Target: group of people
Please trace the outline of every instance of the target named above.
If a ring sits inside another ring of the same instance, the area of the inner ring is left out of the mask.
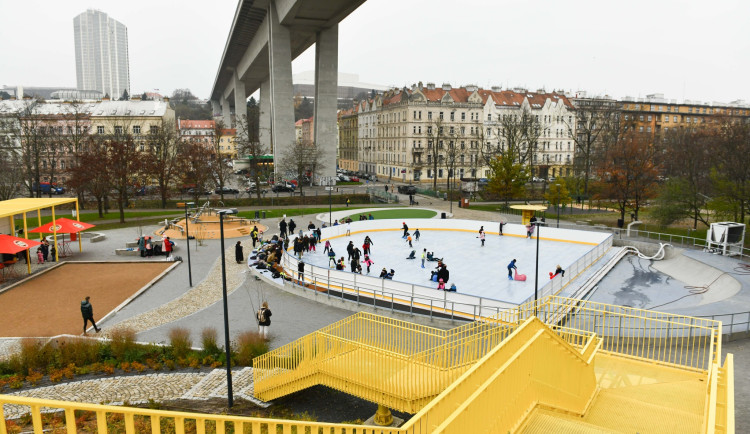
[[[149,257],[158,256],[163,254],[167,256],[168,259],[171,256],[175,243],[168,238],[170,237],[164,237],[161,243],[154,241],[151,236],[141,236],[138,240],[138,248],[140,257]]]
[[[56,254],[56,249],[53,243],[52,246],[47,239],[44,239],[41,245],[38,246],[36,251],[38,264],[42,264],[48,261],[51,254],[51,260],[55,262]]]

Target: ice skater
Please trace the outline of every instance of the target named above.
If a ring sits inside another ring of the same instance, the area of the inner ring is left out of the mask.
[[[333,249],[332,248],[328,251],[329,261],[329,268],[335,268],[336,264],[336,255]]]
[[[426,247],[423,251],[421,258],[421,268],[425,268],[425,261],[427,253]]]
[[[565,270],[559,265],[558,264],[554,273],[550,272],[550,279],[552,279],[555,277],[559,274],[563,277],[564,277]]]
[[[506,223],[506,222],[501,219],[499,222],[499,236],[503,236],[503,228]]]
[[[534,231],[534,226],[530,223],[526,225],[527,237],[527,238],[531,238]]]
[[[365,254],[364,259],[364,263],[366,264],[367,270],[367,274],[369,274],[371,265],[375,262],[371,260],[367,254]]]
[[[350,222],[347,222],[346,225],[346,236],[350,236],[351,234],[351,227]]]
[[[415,242],[416,241],[418,242],[420,238],[420,233],[418,228],[417,228],[414,233]]]
[[[508,271],[508,280],[513,280],[513,271],[514,269],[517,270],[516,261],[516,259],[513,259],[508,265],[507,267]]]
[[[331,244],[329,240],[326,240],[324,248],[324,254],[329,253],[327,252],[332,251],[332,248]]]
[[[412,239],[411,235],[407,233],[407,241],[410,248],[413,247],[412,243]]]
[[[481,242],[481,246],[484,247],[485,243],[485,233],[482,229],[479,234],[479,238]]]
[[[354,250],[354,246],[353,241],[350,241],[346,248],[348,255],[347,260],[349,260],[352,258]]]
[[[403,234],[402,238],[406,238],[408,234],[408,230],[409,230],[408,226],[405,222],[401,223],[403,224],[402,228],[403,230]]]

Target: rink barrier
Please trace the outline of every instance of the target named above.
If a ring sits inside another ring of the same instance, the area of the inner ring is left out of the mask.
[[[445,318],[481,319],[518,306],[514,303],[457,292],[439,291],[432,287],[393,280],[312,265],[306,262],[303,281],[296,280],[298,260],[293,254],[290,247],[281,258],[281,265],[297,285],[304,287],[311,285],[313,289],[327,293],[329,297],[338,297],[360,303],[381,307],[390,305],[393,311],[398,304],[403,312],[407,306],[410,314],[425,310],[429,316],[438,315]],[[542,288],[547,294],[558,293],[573,278],[603,255],[612,243],[612,235],[598,232],[590,232],[567,229],[545,228],[545,235],[539,239],[595,245],[598,246],[574,263],[572,269],[581,271],[571,273],[565,280],[551,281]],[[417,227],[421,232],[450,230],[478,232],[480,226],[484,226],[488,235],[497,235],[498,222],[466,220],[404,219],[412,233]],[[351,235],[384,231],[402,231],[398,219],[351,222],[349,229]],[[318,247],[328,239],[346,236],[347,224],[321,229],[322,240]],[[526,227],[518,224],[504,224],[503,234],[509,236],[526,237]],[[331,295],[332,291],[338,295]]]

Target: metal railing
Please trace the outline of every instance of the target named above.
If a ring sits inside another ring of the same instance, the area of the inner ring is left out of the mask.
[[[721,359],[721,338],[722,326],[721,322],[708,319],[692,317],[555,296],[550,296],[535,305],[533,301],[522,305],[515,311],[501,312],[495,319],[507,323],[516,324],[536,314],[543,322],[552,325],[560,325],[577,330],[595,333],[603,339],[601,351],[650,362],[704,372],[708,372],[714,362]]]
[[[732,313],[712,315],[702,316],[698,316],[698,318],[704,318],[722,322],[722,329],[728,340],[733,340],[735,334],[739,334],[742,337],[747,337],[750,333],[750,312],[739,312],[737,313]]]
[[[292,284],[304,291],[315,293],[323,292],[326,296],[356,303],[356,305],[368,305],[378,308],[383,308],[410,314],[454,319],[475,320],[497,314],[503,310],[515,308],[516,304],[457,292],[441,291],[425,286],[327,268],[305,263],[305,272],[302,280],[292,279]],[[286,251],[282,257],[281,266],[287,270],[291,277],[297,277],[298,258]]]
[[[368,187],[366,193],[370,195],[371,199],[374,198],[378,201],[386,203],[399,203],[399,195],[387,192],[383,189],[372,187]]]
[[[587,268],[600,259],[608,250],[612,246],[613,240],[613,236],[608,238],[565,269],[565,276],[558,275],[551,279],[538,290],[538,298],[540,299],[550,295],[557,295],[573,280],[579,277]],[[534,300],[534,296],[532,293],[524,302],[529,302]]]

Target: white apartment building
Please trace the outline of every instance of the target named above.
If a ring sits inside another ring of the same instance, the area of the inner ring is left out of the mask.
[[[125,25],[111,18],[106,13],[96,10],[90,9],[74,17],[74,34],[76,66],[77,89],[81,91],[99,91],[104,95],[108,94],[112,99],[119,99],[126,89],[130,94],[129,59],[127,29]]]
[[[374,175],[377,173],[376,147],[377,141],[377,124],[379,105],[379,101],[373,99],[359,102],[357,126],[358,130],[358,151],[357,156],[359,163],[359,171],[367,174]]]

